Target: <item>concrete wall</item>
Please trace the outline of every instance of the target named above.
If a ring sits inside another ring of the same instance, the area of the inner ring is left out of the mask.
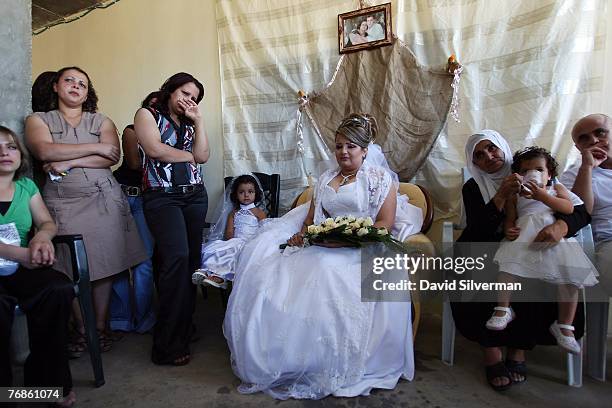
[[[209,194],[209,215],[221,196],[223,181],[222,155],[221,94],[217,36],[214,0],[124,0],[106,9],[96,10],[80,20],[68,24],[56,26],[32,38],[32,78],[44,71],[56,70],[64,66],[77,65],[89,73],[99,98],[99,109],[113,120],[120,131],[128,124],[132,123],[134,114],[144,97],[150,92],[159,88],[165,79],[176,72],[184,71],[192,74],[205,85],[205,98],[200,104],[211,145],[211,159],[204,166],[205,181]]]
[[[21,135],[23,131],[23,120],[25,116],[31,109],[31,55],[32,48],[31,35],[31,0],[1,0],[0,5],[0,118],[0,123],[14,130]]]

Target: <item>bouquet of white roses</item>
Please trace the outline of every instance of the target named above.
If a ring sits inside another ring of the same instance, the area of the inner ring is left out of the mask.
[[[386,228],[382,227],[380,228],[374,227],[374,222],[370,217],[362,218],[358,218],[350,215],[348,216],[341,216],[334,218],[328,218],[318,225],[309,225],[304,236],[304,246],[320,244],[341,244],[342,246],[361,247],[363,243],[379,242],[383,243],[392,249],[404,252],[406,250],[401,241],[394,239]],[[280,246],[282,250],[287,247],[286,243]]]

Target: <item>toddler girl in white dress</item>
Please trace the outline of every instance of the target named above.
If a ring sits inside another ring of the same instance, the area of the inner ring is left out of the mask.
[[[229,197],[227,193],[220,219],[211,229],[207,242],[203,244],[201,257],[203,265],[192,276],[192,283],[197,284],[204,284],[225,289],[228,281],[233,280],[236,260],[245,244],[256,235],[261,220],[266,218],[265,212],[256,205],[262,202],[263,192],[254,176],[246,174],[234,178],[228,187]]]
[[[515,199],[507,201],[505,206],[506,216],[504,227],[506,238],[501,244],[493,260],[499,264],[500,272],[498,282],[510,283],[515,281],[517,276],[525,278],[535,278],[558,285],[558,303],[559,311],[558,320],[551,325],[550,330],[560,347],[571,353],[580,353],[580,347],[573,334],[573,322],[578,300],[578,289],[597,284],[597,271],[578,243],[574,238],[563,239],[557,244],[550,247],[537,247],[533,245],[534,239],[540,230],[555,222],[554,212],[572,214],[574,205],[571,198],[578,198],[561,184],[551,181],[557,176],[557,163],[549,152],[540,147],[528,147],[515,153],[513,159],[512,170],[523,177],[523,189]],[[515,317],[510,305],[510,291],[500,291],[498,295],[498,304],[492,316],[486,323],[486,327],[491,330],[503,330]]]

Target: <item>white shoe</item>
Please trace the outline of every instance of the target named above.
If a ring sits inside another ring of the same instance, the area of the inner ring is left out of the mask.
[[[510,307],[498,307],[494,307],[494,310],[506,312],[503,316],[497,316],[493,315],[486,323],[486,328],[490,330],[499,331],[504,330],[507,326],[515,317],[514,313]]]
[[[560,329],[564,329],[569,330],[573,332],[576,329],[572,326],[567,324],[559,324],[556,320],[550,327],[549,329],[551,333],[555,338],[559,347],[560,347],[569,353],[576,354],[580,354],[581,348],[579,344],[576,339],[572,336],[567,336],[562,333]]]
[[[198,285],[203,284],[205,279],[207,276],[206,271],[202,269],[198,269],[195,273],[192,274],[192,283],[196,285]]]

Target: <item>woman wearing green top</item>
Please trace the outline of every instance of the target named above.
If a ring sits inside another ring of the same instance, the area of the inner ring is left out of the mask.
[[[64,399],[57,405],[70,408],[76,401],[66,350],[68,325],[74,291],[71,283],[67,276],[50,268],[56,259],[51,239],[55,236],[57,229],[34,182],[23,175],[27,170],[28,164],[26,153],[14,132],[0,125],[0,259],[5,267],[0,268],[0,342],[0,387],[11,386],[12,378],[9,351],[10,334],[16,303],[27,314],[28,322],[30,353],[24,365],[24,386],[29,387],[62,387]],[[27,237],[34,223],[36,230],[34,236],[28,241]],[[16,270],[5,265],[19,264]]]

